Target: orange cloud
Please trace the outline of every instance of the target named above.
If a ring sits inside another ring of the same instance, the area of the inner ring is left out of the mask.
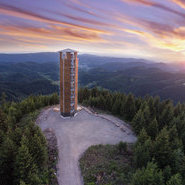
[[[48,12],[64,17],[68,18],[72,20],[77,21],[88,24],[92,24],[98,26],[105,26],[114,27],[114,25],[108,23],[102,22],[96,20],[90,19],[83,17],[79,17],[63,13],[54,11],[48,10]]]
[[[65,28],[57,26],[52,26],[52,28],[41,28],[22,26],[17,26],[19,27],[13,26],[8,26],[0,25],[0,30],[1,28],[0,34],[3,35],[8,35],[12,37],[17,39],[20,38],[26,41],[25,38],[30,40],[33,39],[39,39],[43,41],[45,40],[45,44],[46,42],[47,44],[48,40],[59,41],[80,42],[86,41],[91,42],[106,42],[96,33],[95,33],[87,31],[79,30],[72,28]]]
[[[147,0],[122,0],[120,1],[125,2],[129,4],[142,4],[142,5],[154,7],[160,9],[164,11],[168,11],[167,12],[175,14],[184,18],[185,18],[185,13],[182,13],[166,6],[162,4],[154,2]],[[177,3],[182,6],[183,5],[185,5],[181,0],[171,0]]]
[[[129,3],[137,3],[149,6],[151,6],[155,4],[150,1],[146,0],[121,0],[121,1]]]
[[[28,10],[10,5],[6,5],[0,2],[0,15],[16,16],[17,23],[7,22],[8,25],[0,23],[0,29],[1,39],[5,43],[5,38],[7,42],[7,47],[13,47],[12,44],[16,43],[13,49],[17,51],[16,44],[21,47],[21,45],[30,46],[38,45],[32,49],[40,47],[47,47],[51,50],[65,43],[71,45],[72,47],[74,42],[75,47],[86,47],[90,49],[94,47],[94,51],[101,52],[107,48],[108,48],[108,52],[114,51],[116,53],[121,53],[139,56],[144,56],[155,55],[159,50],[163,53],[174,53],[178,52],[182,54],[185,50],[185,46],[183,42],[185,39],[185,27],[176,25],[185,25],[180,22],[181,20],[185,20],[185,13],[179,12],[175,9],[166,6],[159,1],[151,0],[119,0],[131,4],[147,6],[156,10],[156,8],[175,14],[184,18],[177,21],[178,17],[174,16],[176,20],[175,24],[171,24],[155,22],[139,18],[135,18],[123,15],[119,15],[120,6],[115,12],[112,11],[114,7],[112,7],[102,10],[103,8],[97,6],[96,8],[93,2],[91,8],[86,8],[91,4],[81,4],[82,1],[78,0],[72,0],[61,2],[64,0],[57,0],[65,6],[65,11],[55,11],[51,9],[47,10],[40,8],[41,11],[35,12],[32,9]],[[65,13],[70,9],[74,14]],[[156,11],[154,11],[154,15],[151,15],[152,19],[156,15]],[[177,2],[181,0],[169,0]],[[42,25],[41,27],[37,27],[34,25]],[[76,12],[78,16],[74,16]],[[1,45],[1,52],[3,49]],[[140,17],[139,13],[136,14]],[[161,13],[158,10],[157,13]],[[139,7],[137,10],[140,11]],[[23,23],[27,21],[24,25]]]
[[[106,20],[107,20],[107,16],[109,16],[113,13],[108,10],[107,10],[104,8],[96,6],[96,7],[90,5],[90,3],[83,3],[78,0],[70,0],[62,2],[62,4],[69,8],[71,8],[73,10],[93,16],[97,18],[102,18]]]
[[[180,39],[185,39],[185,32],[182,31],[185,31],[181,29],[183,29],[183,26],[179,26],[177,27],[163,23],[162,23],[151,21],[144,19],[134,17],[130,17],[123,15],[119,15],[115,18],[119,21],[125,24],[130,25],[133,27],[138,28],[138,30],[144,30],[148,32],[151,32],[156,35],[162,38],[168,37],[169,35],[171,36],[178,37]]]
[[[185,38],[185,27],[181,26],[175,27],[173,27],[169,25],[146,20],[137,18],[135,18],[124,16],[119,15],[116,20],[118,20],[132,28],[125,28],[119,29],[129,34],[134,36],[135,38],[145,42],[146,43],[152,47],[158,48],[161,49],[165,49],[176,52],[184,52],[185,50],[185,46],[184,42]]]
[[[38,21],[53,24],[60,24],[60,25],[72,27],[84,30],[91,31],[97,33],[102,33],[106,34],[107,32],[107,31],[99,29],[93,28],[88,27],[71,23],[70,23],[66,21],[61,21],[50,18],[34,13],[30,11],[26,11],[16,7],[9,5],[7,5],[0,3],[0,14],[4,14],[21,18],[28,19],[36,21]]]
[[[62,3],[66,5],[65,6],[70,8],[76,11],[78,11],[89,15],[97,17],[101,17],[101,16],[94,13],[94,11],[93,13],[91,9],[83,9],[80,7],[75,6],[71,3],[68,3],[67,1]]]
[[[180,6],[180,7],[185,9],[185,1],[183,0],[172,0],[173,2]]]
[[[182,51],[184,51],[185,49],[184,41],[181,39],[184,38],[185,40],[185,35],[182,36],[184,37],[176,37],[176,34],[180,33],[177,30],[172,33],[168,35],[164,35],[166,36],[161,39],[161,38],[159,35],[157,38],[157,36],[147,32],[141,31],[130,29],[122,29],[122,31],[139,36],[140,38],[141,36],[141,40],[146,42],[147,43],[152,47],[154,47],[162,49],[166,49],[177,52]],[[180,31],[182,31],[181,28]],[[185,29],[184,27],[183,29]]]
[[[70,2],[71,3],[76,4],[82,7],[91,8],[86,2],[86,4],[81,2],[80,0],[69,0]]]

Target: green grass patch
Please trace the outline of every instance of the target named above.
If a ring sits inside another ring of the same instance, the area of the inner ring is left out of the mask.
[[[122,144],[114,145],[98,145],[90,147],[84,154],[80,160],[80,165],[84,182],[85,185],[96,185],[94,184],[103,185],[125,185],[130,184],[131,179],[134,171],[133,164],[132,146],[130,145],[125,147],[125,144],[121,143]]]

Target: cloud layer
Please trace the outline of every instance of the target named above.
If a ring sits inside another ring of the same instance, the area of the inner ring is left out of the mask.
[[[162,1],[156,0],[93,0],[70,0],[66,1],[62,0],[53,0],[52,3],[48,0],[42,0],[32,3],[25,0],[9,2],[2,0],[0,3],[0,44],[0,52],[17,52],[50,51],[58,50],[67,47],[73,47],[85,52],[90,52],[107,55],[115,54],[120,56],[124,56],[150,58],[168,61],[185,61],[185,47],[184,43],[185,39],[185,0],[166,0]]]

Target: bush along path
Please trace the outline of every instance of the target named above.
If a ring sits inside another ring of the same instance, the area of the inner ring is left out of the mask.
[[[58,185],[57,174],[57,164],[58,154],[57,143],[57,139],[55,135],[53,130],[49,129],[47,129],[43,132],[47,141],[48,155],[48,165],[50,180],[50,184],[53,185]]]

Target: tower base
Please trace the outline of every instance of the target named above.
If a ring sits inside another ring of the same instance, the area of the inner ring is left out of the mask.
[[[73,117],[74,116],[76,112],[71,113],[69,112],[70,113],[65,113],[61,112],[61,115],[64,117]]]

